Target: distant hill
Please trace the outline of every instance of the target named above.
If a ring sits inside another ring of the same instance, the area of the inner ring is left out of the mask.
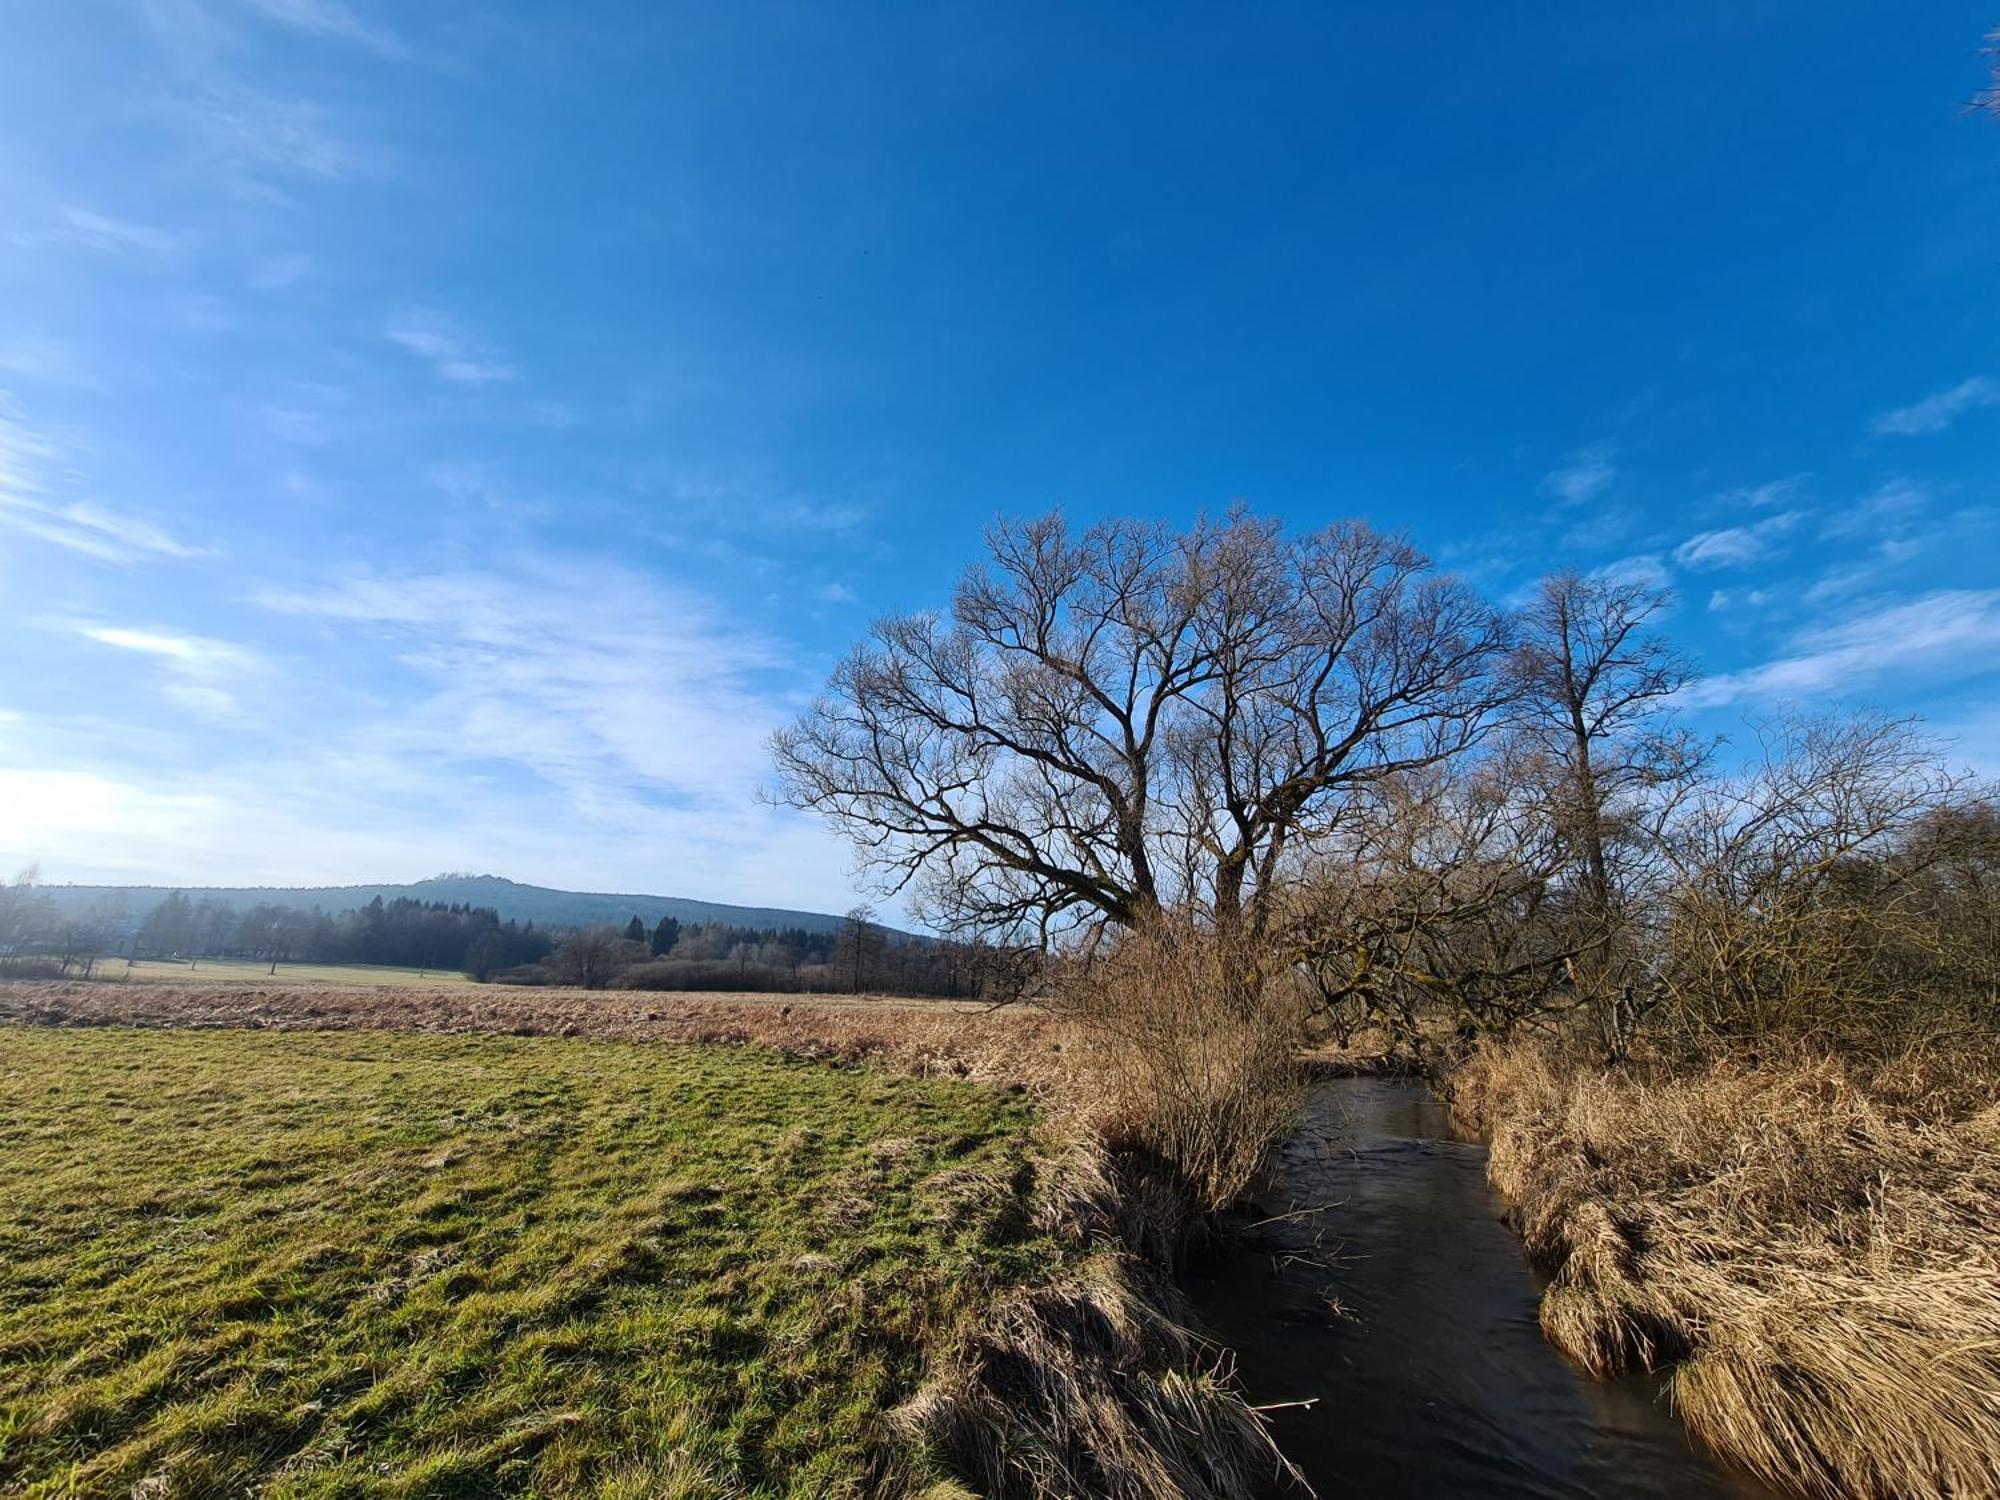
[[[495,908],[502,920],[515,919],[545,927],[575,927],[628,922],[636,913],[649,928],[669,913],[683,923],[718,922],[753,928],[799,928],[813,933],[836,930],[842,919],[836,915],[775,908],[750,907],[656,895],[574,892],[528,885],[492,875],[445,874],[415,883],[324,887],[263,887],[229,888],[142,886],[47,885],[40,887],[65,917],[103,912],[123,931],[135,931],[147,913],[173,889],[181,889],[195,902],[211,897],[241,911],[266,903],[324,910],[332,915],[363,906],[379,896],[386,902],[400,897]]]

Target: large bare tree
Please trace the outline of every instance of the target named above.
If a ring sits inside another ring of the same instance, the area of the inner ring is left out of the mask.
[[[965,574],[948,613],[888,617],[838,667],[822,697],[773,743],[783,801],[824,814],[846,833],[886,890],[911,892],[929,919],[951,929],[1013,934],[1098,922],[1131,925],[1169,905],[1189,905],[1218,927],[1260,933],[1290,862],[1336,823],[1358,789],[1454,757],[1486,734],[1501,696],[1508,637],[1504,619],[1402,540],[1350,521],[1300,536],[1242,511],[1180,531],[1126,519],[1074,531],[1059,515],[997,525],[988,536],[992,561]]]
[[[1627,929],[1637,910],[1635,883],[1658,870],[1657,822],[1697,777],[1711,748],[1668,715],[1673,697],[1693,679],[1690,665],[1652,628],[1671,602],[1666,592],[1649,584],[1564,571],[1547,576],[1517,618],[1520,638],[1511,666],[1516,692],[1510,715],[1513,737],[1532,753],[1519,757],[1520,765],[1541,768],[1539,792],[1575,891],[1566,971],[1579,997],[1592,1008],[1609,1052],[1622,1057],[1632,1039],[1642,992],[1635,985],[1638,954]]]

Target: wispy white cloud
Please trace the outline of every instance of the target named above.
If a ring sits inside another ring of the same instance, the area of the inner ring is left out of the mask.
[[[1920,554],[1923,550],[1921,544],[1914,541],[1891,539],[1879,544],[1872,556],[1853,564],[1837,568],[1823,575],[1807,588],[1803,597],[1808,605],[1822,605],[1849,598],[1883,583],[1896,566]]]
[[[172,254],[181,247],[180,237],[152,226],[119,219],[85,206],[71,205],[61,211],[59,225],[42,236],[47,240],[106,252],[156,257]]]
[[[296,177],[334,181],[385,175],[390,160],[381,146],[360,142],[331,109],[306,95],[273,93],[246,80],[262,76],[253,56],[246,61],[250,38],[236,19],[199,0],[144,0],[140,8],[169,66],[173,92],[160,104],[165,117],[229,174],[234,187],[269,197],[273,178]],[[401,47],[391,32],[371,24],[335,0],[249,0],[257,14],[299,31],[360,41],[372,35],[380,46]]]
[[[511,760],[584,802],[639,795],[747,796],[764,767],[763,738],[786,714],[785,701],[764,679],[788,671],[788,655],[776,643],[726,617],[709,601],[603,564],[524,561],[507,571],[353,576],[322,587],[261,590],[254,601],[272,611],[373,633],[395,647],[394,659],[423,685],[423,704],[398,720],[413,745],[432,755]]]
[[[57,459],[55,447],[49,439],[29,425],[11,398],[0,391],[0,496],[38,494],[44,492],[47,484],[46,471]]]
[[[1615,482],[1618,472],[1614,461],[1615,451],[1609,443],[1597,443],[1577,450],[1543,479],[1543,490],[1565,505],[1581,504],[1596,498]]]
[[[182,119],[211,152],[227,165],[253,175],[271,171],[334,181],[381,175],[387,164],[380,149],[358,143],[336,126],[325,106],[302,96],[276,96],[234,83],[217,83],[182,103]]]
[[[27,424],[10,398],[0,392],[0,527],[106,562],[122,564],[148,559],[189,558],[204,555],[205,549],[182,542],[150,521],[88,501],[59,498],[60,488],[75,481],[62,467],[61,456],[53,442]]]
[[[1821,535],[1830,539],[1841,539],[1892,532],[1914,520],[1929,504],[1931,496],[1927,487],[1910,479],[1899,478],[1889,481],[1870,493],[1829,512],[1821,527]]]
[[[38,385],[102,391],[106,387],[98,372],[85,364],[68,345],[46,340],[20,340],[0,347],[0,373]]]
[[[1802,491],[1809,476],[1798,474],[1754,485],[1740,486],[1722,492],[1714,497],[1715,508],[1736,514],[1744,509],[1761,510],[1792,502]]]
[[[337,0],[245,0],[251,8],[268,19],[300,33],[353,43],[388,59],[401,60],[409,56],[409,49],[395,32],[385,25],[364,16]]]
[[[268,403],[257,409],[255,416],[259,426],[276,439],[292,446],[315,447],[324,444],[327,436],[322,412],[302,406]]]
[[[2000,383],[1984,376],[1973,376],[1948,389],[1877,417],[1871,427],[1877,435],[1926,435],[1943,431],[1966,412],[2000,403]]]
[[[209,555],[208,549],[184,543],[157,526],[141,518],[111,511],[87,502],[48,504],[0,491],[0,526],[108,563],[125,564],[150,559],[186,559]]]
[[[807,532],[830,535],[852,533],[865,526],[875,514],[870,506],[849,500],[834,499],[804,491],[771,475],[754,471],[743,473],[687,472],[674,467],[662,472],[647,464],[637,475],[639,489],[669,497],[678,509],[696,512],[719,527],[753,526],[759,531],[783,533]]]
[[[1664,588],[1671,579],[1664,558],[1658,553],[1649,553],[1625,557],[1593,570],[1591,577],[1618,584],[1639,584],[1651,588]]]
[[[477,349],[463,332],[449,320],[434,312],[415,310],[393,318],[385,332],[391,342],[430,364],[439,377],[459,383],[483,383],[511,381],[518,372],[511,366]]]
[[[1709,611],[1717,613],[1730,611],[1742,606],[1760,610],[1772,601],[1774,594],[1770,589],[1760,589],[1743,590],[1719,589],[1712,591],[1708,604]]]
[[[275,292],[289,289],[313,273],[316,264],[311,256],[302,253],[290,252],[267,257],[259,261],[250,272],[248,282],[253,289],[264,292]]]
[[[1807,588],[1803,596],[1806,604],[1817,606],[1837,602],[1855,595],[1872,585],[1879,576],[1879,569],[1872,564],[1865,563],[1854,566],[1838,568],[1823,575]]]
[[[263,675],[263,663],[255,653],[230,641],[163,630],[76,622],[69,626],[77,635],[101,645],[139,654],[156,662],[163,675],[162,687],[168,697],[207,718],[234,718],[240,711],[239,695]]]
[[[1769,555],[1779,540],[1794,529],[1804,517],[1804,511],[1788,511],[1750,524],[1705,531],[1688,538],[1674,549],[1674,561],[1681,566],[1696,571],[1710,571],[1747,565]]]
[[[1592,509],[1584,518],[1568,528],[1561,536],[1559,545],[1565,549],[1592,551],[1608,548],[1626,540],[1637,529],[1640,518],[1635,511],[1619,505],[1603,505]]]
[[[1692,707],[1713,707],[1748,701],[1781,701],[1865,690],[1893,674],[1903,684],[1919,678],[1964,678],[2000,668],[2000,590],[1942,590],[1905,602],[1870,608],[1843,621],[1809,630],[1795,637],[1786,653],[1754,668],[1702,680],[1686,690],[1686,700]]]
[[[814,685],[794,650],[766,637],[712,597],[662,584],[613,561],[520,554],[479,570],[351,574],[334,580],[265,586],[249,600],[300,630],[271,689],[288,695],[284,711],[260,715],[202,775],[166,776],[154,755],[124,763],[74,752],[72,762],[134,787],[244,789],[250,806],[225,827],[190,828],[194,815],[164,814],[155,841],[179,871],[234,869],[236,878],[299,878],[301,858],[343,869],[420,875],[440,865],[490,869],[589,888],[657,889],[835,909],[852,899],[845,849],[815,824],[756,799],[769,770],[764,737],[792,714]],[[55,828],[22,853],[63,869],[77,859],[131,861],[139,850],[63,838]],[[57,765],[54,734],[43,730],[41,758],[14,764]],[[193,834],[176,856],[168,839],[175,830]],[[13,857],[9,829],[0,825],[0,853]],[[269,810],[270,828],[248,832]]]
[[[87,206],[72,204],[59,209],[52,220],[39,227],[18,227],[9,236],[14,244],[30,248],[48,246],[78,248],[141,260],[155,260],[173,255],[182,248],[182,237],[154,226],[120,219]]]

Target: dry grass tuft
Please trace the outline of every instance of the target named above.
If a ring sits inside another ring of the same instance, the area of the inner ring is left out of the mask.
[[[1302,1110],[1307,1076],[1298,1053],[1305,1020],[1300,997],[1289,983],[1260,984],[1242,977],[1255,971],[1254,957],[1171,912],[1120,936],[1103,954],[1068,977],[1062,1006],[1081,1034],[1097,1113],[1093,1122],[1107,1143],[1162,1165],[1198,1215],[1226,1208],[1242,1194],[1295,1126]]]
[[[1060,1280],[1012,1293],[935,1369],[918,1395],[891,1414],[904,1436],[929,1445],[990,1500],[1062,1500],[1083,1494],[1114,1500],[1221,1500],[1258,1492],[1281,1475],[1311,1493],[1275,1447],[1261,1419],[1243,1402],[1228,1367],[1206,1351],[1178,1319],[1178,1297],[1152,1264],[1131,1253],[1133,1221],[1145,1222],[1114,1183],[1113,1169],[1098,1148],[1080,1146],[1040,1203],[1037,1225],[1089,1250]]]
[[[1713,1447],[1772,1483],[1810,1495],[1886,1497],[2000,1495],[2000,1070],[1916,1053],[1864,1072],[1825,1056],[1718,1062],[1687,1072],[1652,1064],[1608,1075],[1531,1046],[1482,1051],[1454,1077],[1454,1113],[1461,1127],[1490,1136],[1490,1177],[1514,1206],[1531,1254],[1555,1274],[1541,1309],[1547,1337],[1597,1375],[1676,1364],[1671,1395],[1690,1428]]]

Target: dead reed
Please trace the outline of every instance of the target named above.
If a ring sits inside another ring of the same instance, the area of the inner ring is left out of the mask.
[[[1037,1225],[1070,1245],[1077,1256],[1064,1278],[1009,1295],[935,1366],[919,1394],[891,1415],[909,1439],[931,1445],[988,1500],[1067,1500],[1083,1495],[1115,1500],[1226,1500],[1262,1492],[1282,1476],[1304,1497],[1313,1493],[1277,1450],[1260,1416],[1243,1402],[1225,1356],[1199,1341],[1185,1326],[1181,1301],[1155,1256],[1134,1252],[1157,1234],[1159,1205],[1145,1201],[1158,1185],[1126,1181],[1096,1144],[1078,1147],[1040,1196]]]
[[[1452,1078],[1458,1124],[1491,1139],[1490,1177],[1513,1206],[1531,1254],[1555,1276],[1540,1309],[1546,1336],[1593,1374],[1673,1366],[1671,1397],[1691,1429],[1712,1447],[1775,1485],[1812,1496],[1901,1497],[2000,1496],[2000,1081],[1986,1058],[1933,1051],[1866,1068],[1824,1056],[1723,1060],[1684,1070],[1646,1062],[1608,1074],[1534,1045],[1482,1050]]]

